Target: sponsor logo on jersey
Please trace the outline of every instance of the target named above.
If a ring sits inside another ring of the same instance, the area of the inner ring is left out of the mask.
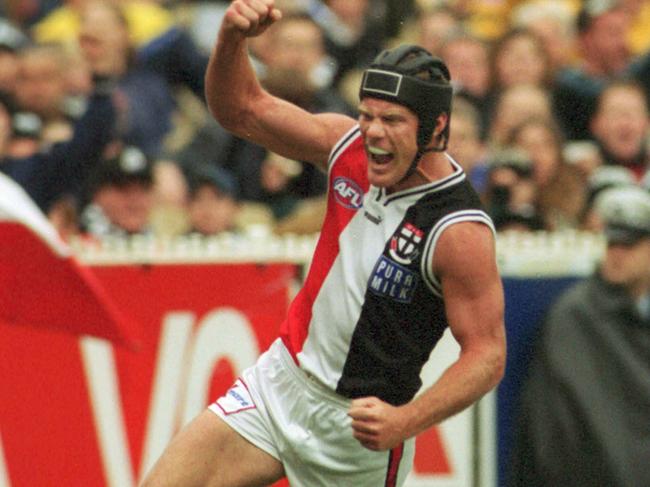
[[[392,237],[390,241],[389,254],[394,260],[403,265],[409,265],[417,258],[420,252],[419,248],[424,232],[410,223],[404,223]]]
[[[391,298],[399,302],[408,303],[412,301],[414,291],[418,283],[419,278],[418,274],[400,265],[384,256],[381,256],[376,265],[370,277],[368,287],[374,294]]]
[[[338,177],[333,180],[333,190],[336,201],[343,206],[350,209],[360,209],[363,205],[363,192],[357,183],[350,179],[345,177]]]

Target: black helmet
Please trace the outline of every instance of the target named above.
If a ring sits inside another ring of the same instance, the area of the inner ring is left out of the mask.
[[[360,89],[360,99],[367,97],[379,98],[406,106],[418,116],[419,121],[417,143],[419,151],[424,152],[432,137],[438,115],[451,112],[452,89],[449,70],[441,59],[433,56],[424,48],[413,45],[404,45],[391,49],[385,50],[378,55],[370,66],[364,73]],[[444,137],[441,146],[433,150],[442,151],[446,149],[449,131],[449,119],[442,135]]]

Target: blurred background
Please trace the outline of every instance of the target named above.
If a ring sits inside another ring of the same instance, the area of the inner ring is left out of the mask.
[[[8,313],[0,317],[0,347],[10,358],[0,371],[0,486],[99,485],[131,487],[175,429],[223,388],[272,338],[305,271],[325,212],[327,177],[304,162],[287,159],[226,132],[208,113],[203,94],[205,67],[228,1],[170,0],[4,0],[0,7],[0,173],[22,188],[82,266],[89,270],[138,330],[139,346],[128,348],[102,333],[74,330],[58,325],[17,328]],[[650,0],[275,0],[285,16],[262,37],[250,39],[250,57],[265,89],[312,112],[340,112],[355,117],[361,72],[382,49],[404,42],[421,44],[448,64],[454,89],[448,153],[464,168],[498,230],[498,256],[506,289],[509,353],[506,377],[496,393],[422,442],[411,486],[650,486],[650,418],[650,212],[644,212],[650,193]],[[17,299],[12,235],[0,225],[1,303]],[[66,435],[66,422],[48,432],[36,424],[62,422],[61,412],[37,394],[47,382],[50,393],[75,399],[53,401],[79,421]],[[610,287],[576,297],[568,290],[594,279]],[[584,332],[565,335],[565,329],[584,322]],[[71,461],[69,451],[93,459]],[[107,411],[99,407],[107,401],[121,406]],[[602,271],[610,267],[620,270],[623,277]],[[609,414],[611,403],[624,413]],[[51,381],[44,377],[60,366]]]

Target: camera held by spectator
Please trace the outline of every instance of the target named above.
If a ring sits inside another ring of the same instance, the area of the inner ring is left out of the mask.
[[[485,195],[487,209],[494,222],[496,230],[521,230],[528,231],[541,230],[544,226],[536,206],[538,189],[533,178],[533,167],[532,162],[523,152],[516,150],[504,150],[494,155],[489,162],[489,173],[487,187]]]

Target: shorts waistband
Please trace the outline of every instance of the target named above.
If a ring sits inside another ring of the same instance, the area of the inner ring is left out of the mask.
[[[350,406],[351,400],[338,394],[330,388],[326,386],[317,379],[307,372],[301,369],[297,366],[290,353],[282,341],[278,339],[272,344],[272,348],[277,349],[284,368],[288,370],[295,378],[298,381],[312,392],[327,401],[347,410]]]

